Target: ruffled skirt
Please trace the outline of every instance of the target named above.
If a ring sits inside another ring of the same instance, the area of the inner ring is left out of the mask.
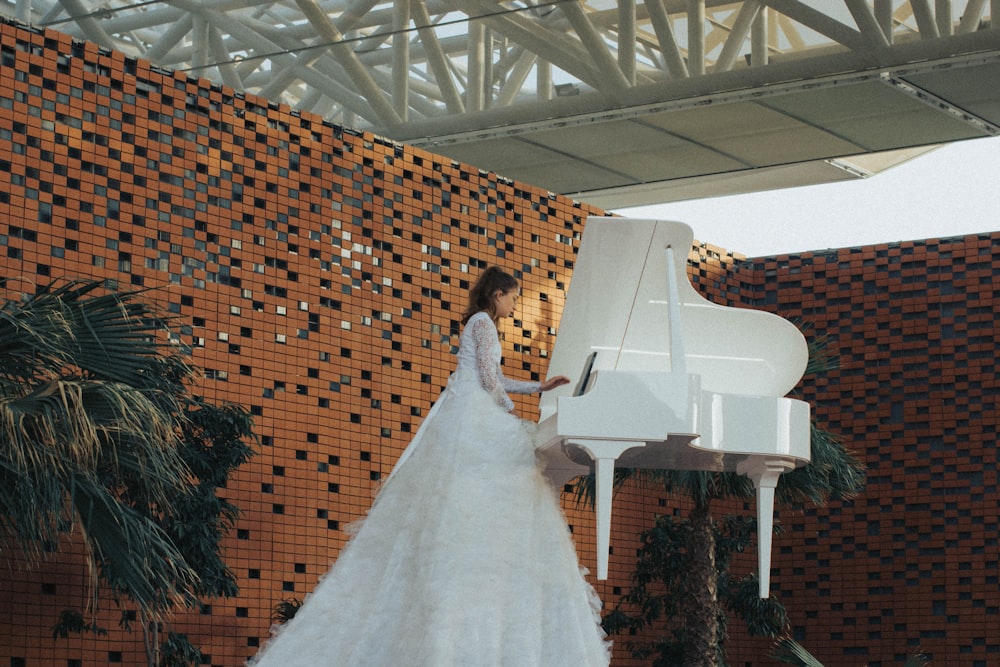
[[[599,600],[583,576],[557,496],[537,467],[528,423],[502,411],[472,376],[464,379],[456,374],[420,429],[413,443],[382,489],[362,525],[290,623],[276,629],[276,635],[250,664],[259,667],[381,666],[434,667],[462,666],[557,667],[605,666],[609,661],[609,646],[599,625]]]

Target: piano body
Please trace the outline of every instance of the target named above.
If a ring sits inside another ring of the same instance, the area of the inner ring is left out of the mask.
[[[597,578],[607,579],[614,467],[739,472],[753,479],[757,492],[760,597],[768,597],[774,492],[780,474],[807,463],[810,457],[810,411],[807,403],[785,397],[803,375],[808,357],[806,340],[792,323],[768,312],[717,306],[697,293],[687,278],[687,259],[694,239],[690,226],[668,221],[592,217],[587,220],[547,374],[581,378],[576,388],[571,384],[542,394],[536,446],[551,482],[559,487],[580,474],[596,473]]]

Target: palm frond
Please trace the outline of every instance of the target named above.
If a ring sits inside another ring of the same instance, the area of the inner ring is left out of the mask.
[[[840,499],[854,498],[863,489],[866,478],[866,466],[845,447],[838,437],[820,427],[814,417],[810,424],[811,459],[808,465],[781,475],[777,491],[779,501],[792,506],[800,506],[806,503],[822,506],[831,498]],[[828,335],[815,335],[808,339],[809,358],[804,377],[826,374],[840,368],[839,357],[835,352],[834,339]],[[807,333],[811,328],[810,323],[798,323],[800,329]]]
[[[823,667],[823,665],[803,647],[797,642],[789,638],[780,641],[771,654],[773,658],[782,662],[800,667]]]
[[[157,525],[132,508],[108,495],[104,486],[89,477],[78,480],[74,501],[85,541],[92,554],[91,562],[95,563],[102,577],[116,595],[126,595],[135,602],[146,615],[156,619],[174,603],[191,601],[198,578],[169,538]],[[92,589],[95,593],[99,589],[94,580]]]
[[[65,364],[65,356],[61,349],[72,336],[70,326],[59,310],[36,304],[31,301],[11,301],[6,302],[0,310],[0,358],[3,362],[0,366],[0,375],[7,384],[7,394],[41,376],[45,378],[57,375]]]
[[[191,476],[181,457],[172,424],[144,393],[127,386],[93,381],[62,381],[49,383],[26,396],[0,399],[0,481],[0,532],[19,543],[30,564],[46,558],[51,547],[75,521],[69,507],[75,506],[86,487],[99,485],[99,480],[114,480],[115,492],[105,487],[104,491],[115,503],[128,502],[151,505],[168,511]],[[76,518],[83,524],[89,523],[89,517]],[[115,525],[127,525],[119,520]]]
[[[64,283],[43,286],[34,294],[19,300],[8,300],[0,310],[0,357],[3,361],[0,375],[13,379],[34,378],[40,370],[45,377],[60,373],[68,367],[75,368],[88,375],[140,387],[164,382],[171,378],[166,375],[156,375],[152,372],[165,363],[182,366],[186,363],[162,335],[167,318],[141,299],[145,291],[95,293],[102,287],[102,281],[69,281]]]
[[[833,337],[827,334],[811,337],[807,342],[808,352],[808,361],[803,376],[809,376],[822,375],[839,369],[840,365],[839,357],[833,352]]]
[[[782,503],[795,507],[807,502],[822,507],[830,498],[841,499],[849,499],[858,495],[864,487],[866,479],[866,467],[862,461],[854,457],[844,446],[840,440],[814,423],[811,426],[811,461],[806,465],[784,474],[780,478],[777,490],[778,498]]]
[[[592,473],[579,476],[571,481],[569,492],[575,499],[576,504],[579,506],[584,505],[593,508],[596,501],[596,476]],[[635,476],[635,470],[626,468],[616,468],[614,472],[613,490],[617,490],[629,479]]]
[[[636,471],[636,477],[653,484],[667,492],[690,498],[696,505],[703,506],[715,499],[749,499],[755,497],[755,490],[752,482],[748,477],[734,473],[686,470],[645,469]]]
[[[616,468],[614,476],[614,489],[618,489],[628,480],[632,480],[646,488],[651,488],[690,498],[702,506],[714,499],[749,499],[755,497],[753,482],[747,477],[733,473],[722,473],[691,470],[679,470],[648,468]],[[596,482],[593,474],[579,476],[573,481],[569,493],[574,496],[576,503],[593,506],[596,490]]]
[[[904,664],[904,667],[926,667],[931,664],[931,659],[928,655],[918,652],[908,657]]]
[[[0,305],[0,539],[0,544],[19,543],[30,565],[44,558],[63,534],[76,527],[83,536],[94,597],[106,583],[116,600],[127,598],[138,605],[145,618],[158,619],[177,603],[193,603],[199,595],[236,594],[235,579],[219,557],[219,540],[239,511],[214,493],[252,452],[241,440],[251,434],[249,414],[239,408],[214,406],[192,395],[189,386],[197,371],[162,334],[165,320],[140,298],[144,291],[114,292],[98,281],[52,283]],[[197,539],[174,535],[197,525]],[[189,458],[200,469],[197,477],[188,466]]]
[[[83,371],[101,378],[141,387],[164,380],[163,376],[150,376],[161,362],[165,352],[175,363],[180,360],[163,339],[164,317],[139,298],[143,291],[119,292],[91,295],[95,288],[91,282],[63,286],[53,292],[60,302],[63,314],[74,333],[73,345],[69,352],[73,363]]]
[[[9,398],[0,396],[0,441],[6,445],[2,456],[15,468],[46,470],[62,480],[80,470],[95,470],[99,465],[114,475],[133,473],[143,478],[155,501],[168,506],[175,491],[168,480],[186,480],[188,474],[177,450],[178,442],[173,419],[145,392],[126,385],[89,380],[67,379],[45,383],[28,395]]]

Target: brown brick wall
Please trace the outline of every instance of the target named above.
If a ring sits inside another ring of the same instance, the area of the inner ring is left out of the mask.
[[[0,259],[8,288],[60,278],[103,276],[124,286],[156,288],[149,295],[187,324],[180,337],[206,375],[199,389],[212,399],[237,401],[253,411],[262,446],[227,489],[244,514],[226,544],[226,560],[239,578],[240,595],[176,617],[173,629],[187,633],[220,667],[240,665],[266,637],[271,607],[281,599],[305,596],[344,543],[343,526],[361,515],[448,377],[467,285],[490,262],[517,272],[524,285],[518,320],[506,326],[505,373],[518,378],[543,377],[584,220],[599,210],[443,158],[323,123],[318,119],[45,32],[3,23],[0,35]],[[718,304],[772,309],[834,337],[844,368],[802,391],[824,425],[844,435],[871,468],[869,488],[857,500],[779,517],[787,532],[775,538],[774,590],[789,609],[794,635],[829,665],[894,665],[919,646],[935,655],[937,664],[991,664],[998,660],[998,622],[994,293],[998,237],[985,236],[747,260],[703,244],[693,248],[691,274],[696,286]],[[86,580],[76,543],[69,539],[53,562],[26,573],[7,550],[12,566],[1,578],[0,667],[143,665],[140,634],[120,631],[117,611],[105,600],[100,618],[109,636],[52,640],[51,627],[59,610],[86,602]],[[626,583],[636,533],[676,501],[631,486],[617,496],[610,581],[596,586],[608,606]],[[731,665],[767,665],[768,643],[746,640],[732,623]],[[583,564],[593,568],[593,528],[589,512],[566,502]],[[517,398],[521,415],[535,415],[534,401]],[[617,650],[616,665],[634,664]]]
[[[754,299],[777,303],[784,316],[813,323],[815,330],[830,336],[839,355],[842,369],[803,389],[803,397],[813,405],[819,422],[842,437],[869,467],[867,489],[852,502],[833,502],[827,507],[780,515],[787,533],[776,543],[775,590],[788,608],[795,636],[827,664],[901,664],[904,657],[920,649],[934,657],[934,664],[984,666],[1000,663],[1000,582],[998,576],[998,519],[996,327],[998,304],[995,282],[1000,269],[1000,234],[933,239],[754,260]]]

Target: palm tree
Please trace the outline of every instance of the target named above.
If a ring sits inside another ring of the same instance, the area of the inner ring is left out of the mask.
[[[251,450],[241,441],[251,435],[249,415],[237,406],[215,406],[191,394],[190,385],[197,371],[165,336],[166,320],[141,299],[145,291],[115,292],[99,281],[73,281],[43,286],[29,294],[5,300],[0,313],[0,549],[19,548],[30,567],[43,561],[66,533],[77,530],[86,546],[94,606],[105,589],[120,606],[123,598],[135,603],[144,623],[158,624],[177,603],[193,604],[201,595],[235,595],[235,579],[218,557],[218,542],[238,510],[214,495],[230,472],[248,458]]]
[[[659,663],[711,667],[725,664],[726,608],[745,619],[750,633],[777,636],[785,622],[784,608],[774,599],[758,599],[755,575],[735,579],[729,572],[729,556],[750,546],[755,520],[729,517],[717,521],[712,512],[714,501],[754,499],[755,490],[751,479],[734,473],[664,470],[625,470],[617,471],[617,485],[633,477],[638,483],[657,487],[686,500],[690,510],[682,520],[661,516],[655,526],[641,535],[640,559],[633,575],[633,585],[604,621],[608,632],[633,631],[667,622],[671,633],[657,642],[654,651],[637,645],[637,655],[659,654]],[[834,436],[811,424],[811,463],[781,476],[775,500],[786,505],[822,504],[829,498],[846,498],[855,496],[864,484],[864,468]],[[838,361],[828,352],[829,342],[825,337],[811,339],[806,377],[835,369]],[[578,499],[587,500],[592,497],[592,479],[580,478],[575,488]]]

